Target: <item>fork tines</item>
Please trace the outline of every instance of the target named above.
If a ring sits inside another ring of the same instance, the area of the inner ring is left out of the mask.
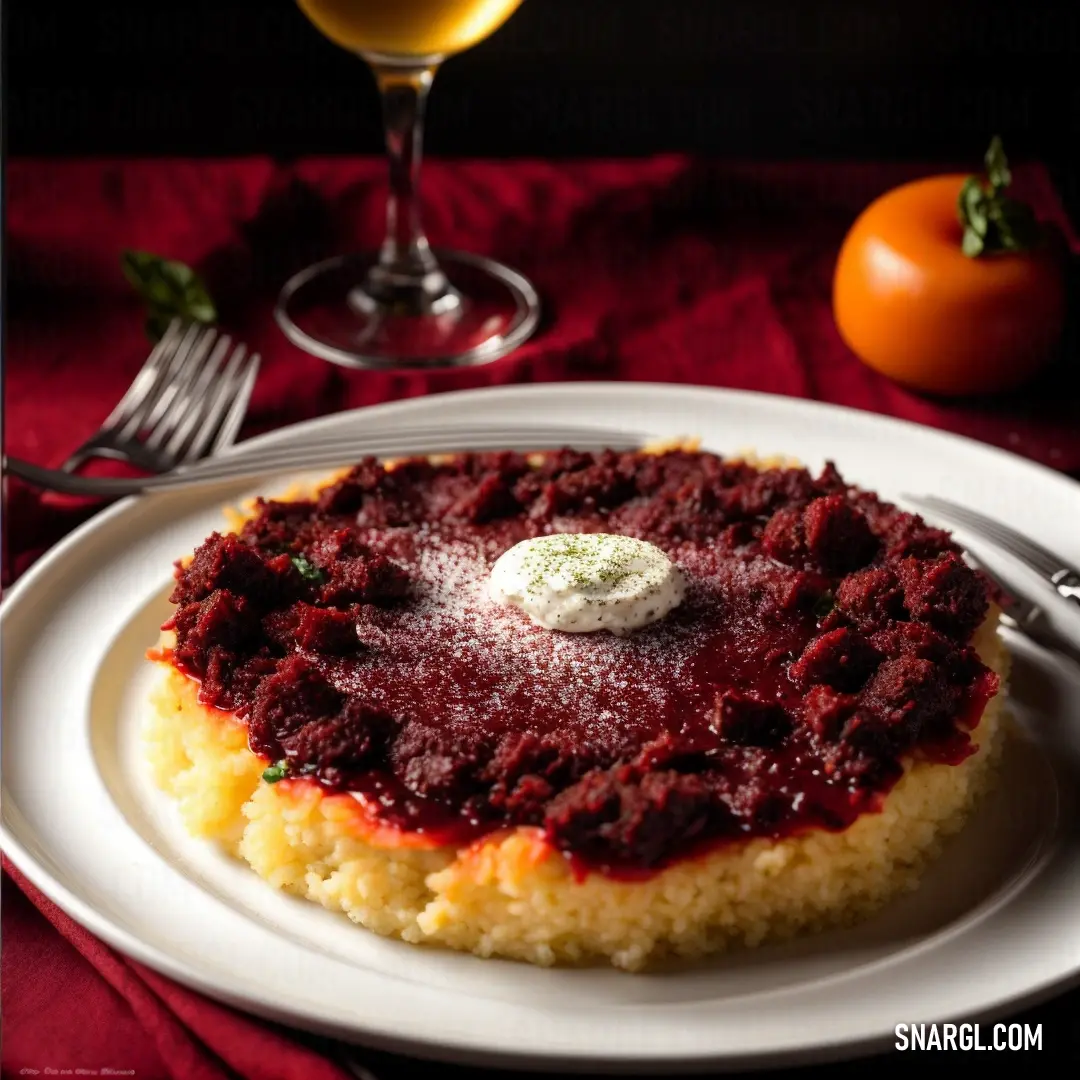
[[[161,351],[154,378],[135,402],[128,403],[126,414],[117,426],[121,437],[132,438],[147,430],[146,447],[162,451],[179,462],[190,462],[230,444],[242,420],[259,365],[259,354],[249,354],[243,343],[232,347],[232,339],[213,327],[197,324],[183,325],[176,319],[160,342]]]

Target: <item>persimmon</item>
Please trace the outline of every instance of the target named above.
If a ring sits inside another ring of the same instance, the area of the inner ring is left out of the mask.
[[[998,138],[986,154],[986,178],[956,174],[933,176],[900,186],[877,199],[857,218],[842,246],[834,277],[833,308],[837,326],[847,345],[870,367],[912,389],[948,396],[1000,392],[1021,386],[1047,362],[1061,336],[1066,308],[1063,241],[1059,232],[1036,221],[1029,207],[1003,194],[1012,180]]]

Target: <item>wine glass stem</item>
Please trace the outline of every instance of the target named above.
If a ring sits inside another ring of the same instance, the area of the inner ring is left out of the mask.
[[[368,58],[381,96],[389,170],[389,193],[387,205],[387,230],[377,263],[370,272],[365,291],[376,307],[392,308],[397,312],[428,314],[451,309],[460,302],[432,254],[421,224],[419,190],[425,104],[435,71],[435,64],[401,65]]]

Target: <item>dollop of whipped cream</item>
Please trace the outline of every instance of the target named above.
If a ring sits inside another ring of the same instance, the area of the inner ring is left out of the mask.
[[[686,586],[682,572],[659,547],[636,538],[602,533],[559,533],[524,540],[502,554],[491,569],[488,592],[496,603],[519,606],[535,624],[550,629],[571,632],[609,631],[619,636],[663,618],[684,599]]]

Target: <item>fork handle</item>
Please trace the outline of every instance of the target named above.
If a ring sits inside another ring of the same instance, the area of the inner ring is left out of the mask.
[[[157,474],[164,470],[158,457],[135,441],[124,447],[115,447],[90,440],[71,454],[67,460],[59,467],[59,471],[72,475],[77,474],[82,465],[94,459],[126,463],[146,472]]]
[[[94,453],[88,445],[84,445],[75,451],[58,467],[60,471],[70,474],[76,473],[80,467],[93,457]]]
[[[1063,598],[1070,600],[1080,607],[1080,574],[1068,569],[1063,569],[1056,572],[1051,578],[1051,582]]]

